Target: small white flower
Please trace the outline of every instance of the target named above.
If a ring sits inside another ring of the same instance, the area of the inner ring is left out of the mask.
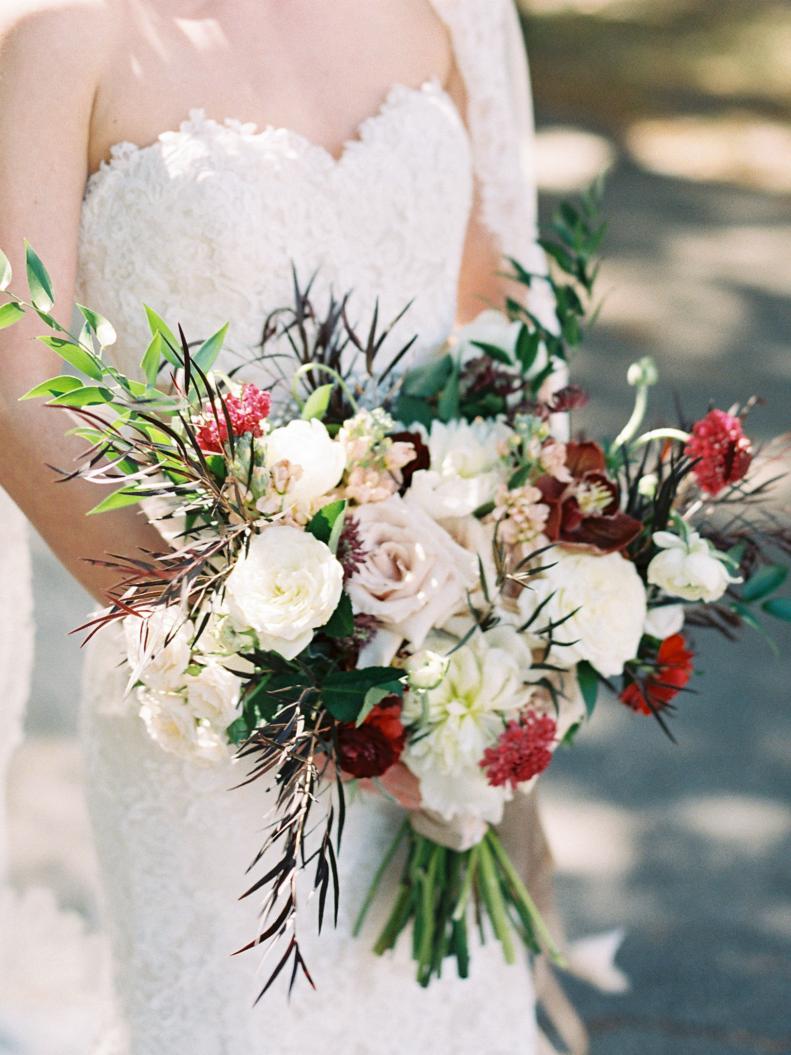
[[[301,473],[293,473],[287,491],[286,500],[307,510],[317,499],[333,490],[341,479],[346,463],[346,453],[343,445],[332,439],[323,423],[317,419],[306,420],[296,419],[282,427],[274,429],[266,438],[266,465],[271,469],[280,463],[286,462],[301,469]]]
[[[648,610],[644,627],[644,632],[648,635],[663,640],[680,632],[683,627],[685,618],[685,611],[683,605],[671,605],[654,606]]]
[[[237,710],[242,684],[241,680],[218,663],[212,662],[205,665],[197,675],[188,675],[186,679],[187,703],[195,718],[207,721],[220,730],[225,730],[238,716]]]
[[[530,616],[542,602],[546,601],[535,628],[565,620],[553,633],[557,641],[569,643],[552,648],[554,662],[569,667],[585,659],[605,677],[621,674],[625,662],[636,656],[643,631],[646,615],[646,593],[641,579],[633,564],[618,553],[599,555],[556,546],[550,556],[552,564],[539,578],[531,578],[529,587],[521,591],[518,605],[524,618]]]
[[[144,619],[129,615],[124,621],[124,629],[128,662],[132,669],[132,681],[140,680],[150,689],[166,692],[176,691],[183,687],[186,670],[191,660],[191,642],[194,630],[192,623],[186,619],[182,610],[175,606],[157,609]]]
[[[139,692],[140,714],[149,735],[162,749],[183,759],[216,764],[226,761],[231,757],[231,750],[224,735],[205,723],[196,720],[183,694],[158,692],[143,689]]]
[[[273,525],[252,538],[247,553],[238,560],[226,581],[226,602],[231,620],[238,631],[254,630],[261,648],[278,652],[286,659],[293,659],[311,642],[315,630],[327,623],[339,602],[343,587],[343,569],[328,547],[311,535],[297,528],[284,525]]]
[[[427,649],[423,649],[408,658],[406,665],[410,687],[417,690],[427,690],[436,688],[446,675],[449,667],[449,659],[437,652]]]
[[[672,596],[682,597],[686,601],[711,603],[722,597],[730,583],[742,581],[737,577],[732,576],[715,548],[695,531],[689,531],[686,539],[669,531],[659,531],[652,538],[661,551],[652,560],[648,567],[648,581]]]

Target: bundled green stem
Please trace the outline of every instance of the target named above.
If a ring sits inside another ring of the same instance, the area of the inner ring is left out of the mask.
[[[545,952],[559,962],[560,957],[547,928],[497,833],[491,827],[478,845],[462,852],[453,851],[415,832],[407,820],[399,829],[387,850],[372,882],[355,924],[355,936],[359,933],[378,892],[382,880],[400,849],[406,844],[406,856],[391,910],[374,944],[375,954],[380,955],[395,947],[402,933],[411,926],[412,955],[417,967],[417,981],[426,988],[434,977],[439,978],[446,958],[455,958],[458,977],[467,978],[469,971],[469,944],[468,929],[471,919],[478,924],[484,939],[488,928],[502,947],[506,963],[517,963],[520,957],[519,942],[529,953]]]

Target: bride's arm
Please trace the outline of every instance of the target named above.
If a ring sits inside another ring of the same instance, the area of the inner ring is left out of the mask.
[[[13,289],[25,291],[23,238],[33,245],[51,272],[57,303],[54,313],[63,325],[68,325],[74,290],[79,216],[87,172],[88,137],[95,89],[101,74],[103,49],[111,29],[103,4],[86,2],[36,8],[20,3],[0,13],[0,245],[10,258],[14,272]],[[63,436],[70,423],[64,412],[46,408],[40,401],[18,402],[19,395],[46,378],[61,372],[61,361],[34,337],[46,329],[35,316],[0,332],[0,483],[19,505],[66,567],[100,602],[114,582],[113,574],[85,563],[85,557],[101,558],[109,552],[131,554],[141,548],[161,549],[159,534],[132,510],[85,518],[85,514],[102,496],[102,491],[80,480],[60,484],[47,463],[69,468],[82,446],[81,441]]]

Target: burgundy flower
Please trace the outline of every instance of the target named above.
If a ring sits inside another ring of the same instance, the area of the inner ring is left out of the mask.
[[[406,743],[406,734],[401,719],[401,701],[399,696],[389,696],[372,710],[361,726],[357,727],[352,723],[340,724],[337,731],[337,764],[342,771],[359,778],[369,778],[383,775],[400,757]]]
[[[415,452],[414,458],[401,469],[402,481],[399,493],[404,494],[410,485],[413,476],[416,471],[430,469],[430,455],[429,450],[420,433],[411,431],[403,431],[390,434],[390,438],[394,443],[401,442],[413,444]]]
[[[244,384],[240,397],[230,394],[223,397],[234,436],[238,436],[248,433],[257,437],[263,435],[262,421],[269,415],[271,407],[271,395],[252,384]],[[202,450],[222,453],[223,445],[228,439],[228,427],[221,408],[217,406],[217,417],[210,403],[203,406],[203,421],[197,430],[197,439]]]
[[[721,410],[713,409],[702,419],[695,424],[685,450],[688,456],[698,460],[693,470],[700,489],[714,497],[728,485],[737,482],[745,476],[752,462],[751,440],[744,434],[741,419]]]
[[[577,385],[568,385],[556,391],[547,402],[547,408],[553,413],[564,413],[585,407],[589,401],[588,393]]]
[[[629,684],[620,694],[621,701],[637,712],[648,715],[665,708],[681,689],[686,686],[692,674],[694,654],[688,649],[683,634],[676,634],[667,638],[661,643],[656,656],[656,669],[641,683],[636,681]]]
[[[550,513],[544,530],[549,540],[567,545],[579,545],[605,553],[622,550],[634,540],[643,528],[641,522],[621,511],[618,486],[606,474],[606,460],[602,448],[594,442],[569,442],[566,449],[566,465],[572,476],[572,483],[564,483],[550,476],[543,476],[535,483],[542,495],[542,501],[550,507]]]
[[[348,581],[362,566],[365,562],[368,552],[364,546],[360,535],[358,523],[353,516],[347,516],[344,522],[343,529],[339,538],[336,556],[343,568],[344,574],[344,581]]]
[[[529,710],[517,721],[510,722],[494,746],[486,749],[480,764],[485,771],[489,784],[496,787],[508,785],[512,788],[531,779],[545,770],[552,760],[551,746],[555,740],[557,728],[555,719]]]

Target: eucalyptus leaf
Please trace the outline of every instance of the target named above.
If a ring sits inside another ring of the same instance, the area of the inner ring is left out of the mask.
[[[57,375],[37,385],[20,397],[20,401],[29,399],[46,397],[53,398],[82,387],[81,380],[73,375]]]
[[[83,305],[78,304],[76,305],[86,322],[90,330],[95,336],[101,347],[107,347],[113,345],[117,339],[117,335],[115,330],[111,323],[102,315]]]
[[[89,510],[87,515],[93,515],[111,511],[131,506],[139,503],[142,496],[131,487],[125,486],[113,492],[91,509]]]
[[[460,395],[459,386],[460,382],[458,369],[454,369],[449,377],[445,387],[440,394],[438,405],[438,411],[440,419],[444,422],[453,420],[459,417],[460,401]]]
[[[590,663],[586,661],[581,661],[577,667],[577,675],[579,687],[584,701],[588,718],[591,718],[594,712],[598,696],[599,682],[599,676]]]
[[[27,280],[32,304],[40,310],[46,313],[50,312],[55,300],[50,277],[42,262],[29,243],[25,241],[25,249]]]
[[[36,338],[42,343],[54,351],[57,355],[76,369],[93,379],[99,381],[104,377],[104,370],[101,361],[94,355],[81,346],[69,340],[52,336],[44,335]]]
[[[322,419],[327,410],[334,387],[334,383],[330,383],[319,387],[312,392],[306,401],[302,410],[301,417],[306,420],[315,418]]]
[[[4,291],[8,289],[13,278],[13,274],[10,262],[4,252],[0,249],[0,292]]]
[[[113,395],[107,388],[95,386],[83,386],[72,391],[66,392],[51,401],[51,405],[78,408],[85,406],[112,403]]]
[[[149,305],[144,305],[145,311],[152,336],[158,332],[162,335],[162,353],[165,359],[177,368],[182,366],[182,360],[178,351],[182,345],[179,340],[161,317]]]
[[[771,565],[759,568],[743,586],[741,596],[742,602],[751,603],[764,599],[781,587],[787,579],[788,573],[788,568],[781,565]]]
[[[791,598],[773,598],[764,602],[762,606],[763,611],[774,617],[787,622],[791,622]]]
[[[140,367],[149,385],[155,386],[159,369],[163,356],[163,341],[161,333],[158,331],[153,334],[145,353],[140,363]]]
[[[0,306],[0,330],[7,328],[14,324],[24,317],[25,313],[24,309],[16,301],[11,301]]]
[[[471,344],[496,361],[508,366],[513,366],[513,360],[510,354],[504,349],[496,345],[487,342],[479,341],[472,341]]]

